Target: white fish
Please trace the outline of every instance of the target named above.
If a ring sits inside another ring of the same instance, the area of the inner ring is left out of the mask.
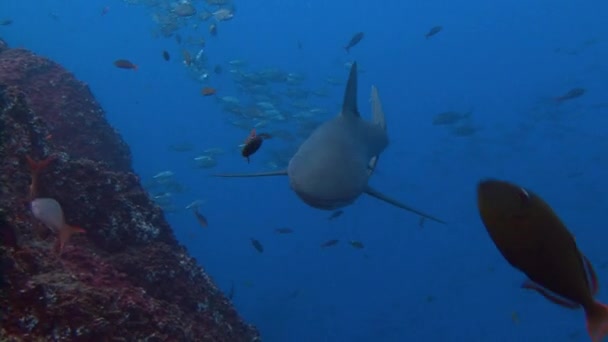
[[[33,215],[50,229],[59,234],[59,254],[73,233],[85,233],[86,231],[79,227],[68,225],[65,221],[62,209],[59,203],[54,198],[36,198],[31,203],[31,208]]]

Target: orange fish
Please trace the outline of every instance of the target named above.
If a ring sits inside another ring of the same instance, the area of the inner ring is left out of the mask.
[[[521,287],[534,290],[549,300],[565,307],[573,309],[582,307],[586,315],[588,332],[593,342],[600,342],[608,333],[608,306],[594,299],[599,287],[596,274],[591,263],[580,251],[573,236],[552,209],[542,198],[528,190],[513,184],[496,180],[483,180],[477,187],[479,213],[482,221],[497,248],[509,264],[526,274],[529,279]]]
[[[114,60],[114,65],[119,68],[124,69],[128,69],[137,70],[138,68],[138,66],[134,64],[130,61],[125,59],[119,59],[115,61]]]
[[[31,183],[29,187],[29,199],[33,199],[37,197],[38,185],[38,180],[40,172],[48,166],[52,161],[56,159],[56,155],[52,155],[41,161],[37,161],[33,159],[29,156],[25,156],[30,169],[31,179]]]
[[[204,96],[208,96],[215,95],[216,93],[216,89],[212,87],[204,87],[203,89],[202,87],[201,94]]]

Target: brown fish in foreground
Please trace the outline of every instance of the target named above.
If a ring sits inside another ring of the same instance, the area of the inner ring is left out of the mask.
[[[435,35],[441,31],[443,29],[442,26],[434,26],[426,33],[425,38],[427,39]]]
[[[138,68],[139,67],[130,61],[125,59],[120,59],[115,61],[114,60],[114,65],[119,68],[124,69],[128,69],[137,70]]]
[[[565,307],[574,309],[582,306],[586,315],[588,332],[593,342],[600,342],[608,333],[608,306],[593,299],[599,288],[596,274],[590,262],[579,250],[573,236],[548,204],[538,196],[530,191],[513,184],[497,180],[484,180],[479,183],[477,188],[479,212],[484,225],[499,251],[511,265],[526,274],[530,279],[523,284],[524,288],[535,290],[549,300]]]
[[[363,32],[359,32],[354,35],[353,36],[349,42],[344,48],[345,49],[348,54],[350,49],[356,45],[363,39],[364,35],[364,33]]]

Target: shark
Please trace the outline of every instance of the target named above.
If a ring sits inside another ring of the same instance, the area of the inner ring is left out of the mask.
[[[287,176],[291,188],[303,202],[312,207],[323,210],[334,210],[352,205],[363,193],[399,208],[436,222],[446,224],[443,220],[414,208],[386,195],[370,186],[369,181],[377,166],[380,155],[387,147],[389,142],[385,117],[377,88],[372,86],[371,94],[372,122],[363,120],[360,115],[357,103],[357,62],[351,64],[349,76],[344,95],[342,108],[337,116],[317,127],[302,144],[290,160],[286,169],[266,172],[250,173],[233,173],[215,174],[214,177],[258,177]]]

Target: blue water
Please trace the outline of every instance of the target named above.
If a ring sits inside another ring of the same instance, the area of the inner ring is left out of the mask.
[[[323,81],[329,76],[345,81],[348,70],[341,64],[356,59],[364,71],[359,78],[359,105],[363,116],[370,117],[369,88],[377,84],[387,117],[391,145],[383,154],[371,185],[392,196],[450,222],[445,226],[428,222],[421,229],[418,217],[364,196],[336,220],[327,221],[328,213],[307,207],[291,192],[286,178],[242,179],[216,179],[208,176],[214,171],[261,171],[272,148],[281,149],[282,140],[269,140],[247,165],[237,147],[249,133],[228,124],[219,102],[199,94],[204,84],[193,79],[181,61],[181,48],[174,39],[153,36],[159,26],[152,21],[148,6],[115,1],[3,0],[0,4],[0,19],[12,18],[11,26],[0,26],[0,35],[13,47],[24,47],[57,61],[89,85],[113,125],[131,146],[135,169],[145,181],[161,171],[170,170],[187,191],[173,196],[179,209],[198,198],[206,201],[201,210],[209,221],[209,229],[201,228],[188,210],[166,214],[180,240],[226,293],[234,282],[234,304],[245,319],[259,327],[264,341],[587,341],[583,312],[563,309],[519,287],[525,276],[510,267],[496,250],[478,217],[475,199],[476,181],[489,176],[510,180],[534,190],[552,205],[576,236],[580,247],[596,267],[601,286],[599,299],[608,300],[605,246],[608,240],[605,225],[608,105],[608,29],[606,25],[607,1],[409,1],[263,1],[236,0],[236,18],[219,24],[218,37],[209,37],[206,23],[198,30],[207,38],[206,53],[211,65],[222,63],[225,71],[209,80],[221,96],[242,97],[231,80],[227,60],[245,59],[249,71],[272,67],[305,74],[305,88],[330,88],[329,98],[314,100],[333,115],[338,110],[344,88],[328,86]],[[445,127],[432,125],[433,116],[444,111],[471,111],[479,131],[468,137],[455,136]],[[227,150],[214,170],[195,169],[191,164],[198,151],[217,146]],[[583,97],[557,106],[550,100],[577,86],[588,89]],[[347,55],[342,47],[357,30],[365,32],[364,40]],[[196,145],[196,151],[179,153],[166,148],[186,140]],[[128,58],[140,67],[135,71],[114,68],[113,60]],[[342,241],[336,247],[321,249],[319,244],[334,237]],[[250,237],[260,240],[266,250],[261,254],[250,246]],[[427,40],[423,36],[434,25],[444,26],[440,33]],[[290,235],[276,235],[274,229],[287,226],[296,231]],[[366,245],[361,251],[348,245],[347,240],[360,240]],[[171,62],[161,59],[162,49],[171,52]],[[196,31],[185,28],[179,31],[184,38]],[[108,14],[101,16],[102,7],[109,6]]]

